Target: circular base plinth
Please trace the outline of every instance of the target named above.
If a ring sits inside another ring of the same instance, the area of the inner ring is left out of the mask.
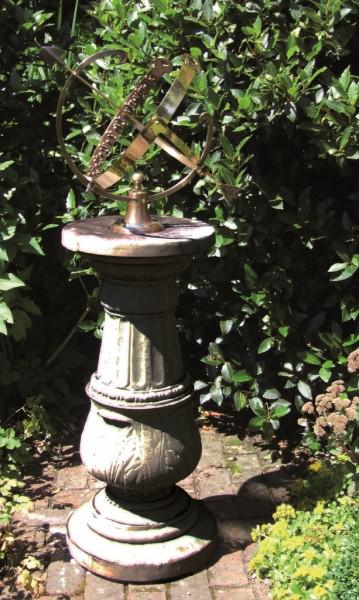
[[[70,515],[67,527],[67,543],[73,558],[84,567],[95,574],[117,581],[140,583],[174,579],[198,570],[203,567],[210,558],[216,542],[217,534],[216,522],[212,514],[201,502],[191,500],[198,509],[198,518],[188,531],[177,537],[163,541],[140,543],[128,543],[104,537],[92,529],[87,523],[91,522],[93,507],[92,502],[86,503]]]

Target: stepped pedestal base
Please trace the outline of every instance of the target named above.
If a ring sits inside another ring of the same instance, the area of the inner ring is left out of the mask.
[[[217,535],[215,519],[202,502],[193,500],[180,487],[176,489],[167,499],[144,504],[130,505],[113,501],[103,490],[97,494],[93,500],[83,505],[72,514],[68,522],[67,542],[72,555],[78,563],[93,573],[111,579],[138,583],[172,579],[198,570],[210,559]]]

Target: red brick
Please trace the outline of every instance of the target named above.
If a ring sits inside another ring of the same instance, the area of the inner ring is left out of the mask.
[[[255,592],[257,600],[269,600],[269,593],[267,584],[261,581],[256,580],[258,581],[253,582],[252,587]]]
[[[61,487],[61,488],[70,490],[79,489],[85,489],[87,486],[87,474],[84,465],[76,465],[78,466],[68,467],[63,469],[58,472],[57,479],[57,486]]]
[[[211,432],[202,432],[201,438],[202,444],[202,453],[201,458],[199,464],[197,468],[201,471],[201,470],[206,469],[213,466],[224,466],[225,461],[224,457],[222,441],[220,437],[217,433]]]
[[[267,487],[260,481],[255,481],[247,480],[240,487],[236,501],[237,508],[239,516],[243,518],[263,517],[266,516],[270,517],[275,510],[275,506],[269,494]]]
[[[88,474],[87,479],[87,485],[86,487],[90,490],[97,490],[102,488],[105,487],[105,483],[102,481],[95,478],[91,475]]]
[[[235,497],[230,496],[229,499],[215,500],[209,499],[204,502],[208,509],[213,513],[217,520],[234,520],[238,518],[238,509],[235,501]]]
[[[123,584],[108,580],[88,572],[86,578],[86,585],[85,589],[84,600],[124,600],[124,588]]]
[[[77,595],[83,592],[85,581],[85,571],[73,561],[69,562],[55,561],[50,564],[47,572],[46,591],[50,596],[63,595],[69,597]]]
[[[186,599],[191,600],[212,600],[209,588],[208,578],[206,570],[182,579],[171,584],[170,593],[171,600],[182,600]]]
[[[245,564],[249,563],[252,558],[254,555],[257,549],[257,544],[255,543],[251,543],[247,545],[243,552],[244,560]]]
[[[69,516],[70,512],[69,510],[51,509],[42,509],[44,510],[25,512],[19,511],[13,514],[13,520],[25,523],[29,526],[50,525],[65,525]]]
[[[220,556],[218,561],[209,568],[209,579],[211,587],[223,587],[224,583],[230,587],[236,587],[243,586],[249,583],[244,567],[243,554],[242,550],[237,550],[237,551]]]
[[[220,521],[218,522],[219,538],[220,544],[224,546],[235,547],[245,547],[252,542],[251,533],[252,530],[258,523],[264,521],[262,520],[245,519],[247,520],[236,520]]]
[[[238,467],[239,471],[239,477],[242,481],[262,474],[262,469],[259,460],[255,454],[238,454],[235,463]]]
[[[214,600],[255,600],[255,597],[251,588],[246,586],[239,589],[238,588],[234,589],[227,588],[223,589],[214,589]]]
[[[49,498],[47,497],[48,498],[44,498],[33,501],[33,508],[35,511],[44,509],[48,508],[49,504]]]
[[[196,481],[198,492],[198,498],[202,499],[212,497],[220,496],[224,494],[231,495],[235,493],[235,488],[232,483],[229,473],[226,469],[214,467],[209,468],[199,472]]]
[[[85,490],[65,490],[57,493],[51,498],[51,506],[54,508],[62,508],[67,507],[72,508],[76,508],[82,504],[92,496],[93,496],[93,491]]]
[[[185,479],[179,482],[178,486],[183,489],[192,497],[196,497],[195,479],[193,475],[190,475]]]
[[[139,587],[132,585],[129,586],[126,600],[166,600],[166,590],[165,585],[157,585],[139,586]]]

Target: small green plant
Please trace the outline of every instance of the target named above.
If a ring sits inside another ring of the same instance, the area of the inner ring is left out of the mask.
[[[21,466],[26,455],[26,449],[23,442],[13,428],[4,428],[0,427],[0,561],[2,561],[6,553],[14,540],[9,527],[13,513],[17,510],[27,510],[31,505],[29,498],[21,493],[24,487],[24,484],[21,477]]]
[[[267,577],[270,583],[271,597],[275,600],[340,600],[357,598],[359,589],[359,573],[358,564],[352,550],[358,547],[359,504],[357,499],[345,497],[325,505],[324,501],[319,501],[313,510],[295,510],[291,505],[280,505],[274,515],[274,523],[258,526],[252,533],[253,540],[259,543],[257,551],[249,565],[251,571],[256,573],[259,578]],[[339,575],[342,567],[343,573]]]
[[[20,510],[28,510],[32,504],[29,498],[22,493],[25,487],[22,476],[22,469],[24,464],[30,460],[30,444],[36,444],[36,448],[39,452],[45,447],[54,431],[48,416],[41,403],[41,397],[33,397],[17,412],[24,415],[23,421],[19,421],[18,428],[10,427],[0,427],[0,563],[9,552],[14,541],[14,537],[11,531],[11,523],[13,512]]]
[[[38,598],[42,594],[44,587],[44,582],[45,576],[43,564],[34,556],[27,556],[20,564],[17,569],[17,584],[25,590],[31,593],[33,598]]]
[[[304,474],[292,482],[289,488],[292,503],[296,508],[308,510],[314,507],[317,501],[321,500],[332,501],[350,491],[352,479],[351,472],[347,467],[346,463],[331,460],[329,456],[321,456],[309,464]]]

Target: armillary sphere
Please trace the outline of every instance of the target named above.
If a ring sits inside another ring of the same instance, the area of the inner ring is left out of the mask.
[[[58,140],[62,154],[71,170],[85,186],[87,191],[91,191],[105,198],[128,201],[129,205],[124,221],[124,226],[130,231],[155,231],[161,228],[160,224],[151,220],[147,211],[147,201],[155,201],[173,194],[189,183],[197,173],[201,174],[201,167],[207,156],[211,145],[213,130],[213,117],[206,113],[200,116],[200,122],[206,126],[206,136],[201,155],[197,156],[187,144],[173,132],[169,125],[172,118],[185,96],[190,85],[200,69],[198,61],[186,53],[182,57],[182,62],[177,76],[148,122],[142,124],[135,116],[136,110],[146,98],[151,90],[159,85],[163,76],[172,71],[173,67],[170,62],[162,58],[156,58],[150,69],[142,78],[120,107],[116,108],[116,113],[107,127],[92,155],[87,172],[81,171],[67,150],[63,133],[63,120],[64,106],[73,85],[77,79],[92,88],[91,84],[83,75],[83,71],[90,65],[103,58],[116,56],[123,63],[128,62],[125,52],[111,49],[98,52],[80,62],[72,71],[62,61],[63,51],[54,47],[44,47],[43,54],[49,63],[59,62],[71,72],[59,97],[56,116],[56,127]],[[111,190],[125,175],[134,170],[137,162],[141,159],[152,144],[155,144],[190,170],[176,183],[167,189],[151,195],[141,189],[143,175],[134,174],[135,189],[130,192],[128,196],[124,196]],[[129,145],[108,166],[108,157],[123,129],[129,122],[137,131]]]

